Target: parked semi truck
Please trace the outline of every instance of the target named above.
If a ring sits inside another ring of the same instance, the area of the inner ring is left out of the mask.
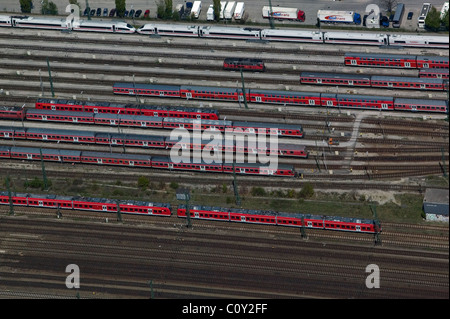
[[[236,4],[236,2],[234,1],[229,1],[226,6],[224,13],[224,18],[228,20],[231,20],[233,17],[234,12]]]
[[[272,6],[272,16],[274,19],[283,20],[293,20],[303,22],[305,21],[305,15],[304,11],[301,10],[296,8],[291,8]],[[264,6],[262,10],[262,17],[265,18],[269,18],[270,16],[270,6]]]
[[[321,23],[336,23],[357,24],[357,25],[361,24],[361,15],[358,13],[351,11],[344,11],[324,10],[318,10],[318,12],[317,16]]]

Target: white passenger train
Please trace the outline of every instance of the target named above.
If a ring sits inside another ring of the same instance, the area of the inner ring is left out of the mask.
[[[0,26],[8,27],[82,31],[117,33],[128,34],[137,33],[145,35],[175,36],[182,37],[231,39],[277,41],[301,43],[340,44],[409,47],[438,48],[449,48],[449,40],[448,36],[390,34],[386,33],[373,33],[338,31],[327,31],[283,29],[271,29],[213,26],[204,26],[180,24],[167,24],[159,23],[145,24],[136,30],[133,26],[122,21],[91,21],[81,20],[70,25],[65,19],[51,18],[40,18],[24,16],[0,16]]]

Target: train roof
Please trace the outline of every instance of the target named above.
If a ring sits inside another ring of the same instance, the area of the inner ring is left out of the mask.
[[[28,129],[26,128],[19,127],[5,126],[0,126],[0,131],[22,131],[24,132]]]
[[[165,207],[169,208],[171,207],[170,203],[166,203],[150,202],[141,201],[131,200],[120,200],[119,203],[119,205],[133,205],[137,206],[156,207]]]
[[[153,29],[157,28],[159,31],[159,29],[164,31],[171,30],[181,30],[185,31],[187,30],[192,31],[196,31],[198,27],[199,26],[193,25],[173,24],[153,23],[148,23],[150,24],[145,24],[139,28],[138,29],[138,30]]]
[[[41,148],[43,149],[32,147],[11,147],[11,153],[15,152],[19,153],[40,154],[40,150],[42,150],[42,154],[43,156],[47,155],[68,156],[72,156],[79,157],[81,153],[81,151],[72,150],[58,149],[53,149]]]
[[[192,91],[213,92],[223,92],[234,93],[239,92],[237,93],[242,93],[242,89],[240,88],[235,88],[219,87],[199,86],[184,85],[180,86],[180,92],[181,90]]]
[[[306,37],[310,37],[317,36],[322,39],[322,32],[316,31],[297,30],[281,29],[263,29],[261,32],[262,35],[276,35],[287,36]]]
[[[9,146],[1,146],[0,144],[0,151],[4,152],[9,151],[10,151],[11,147]]]
[[[278,90],[274,90],[254,89],[250,89],[251,93],[264,94],[268,95],[269,96],[301,96],[316,97],[320,98],[320,93],[310,92],[287,91]]]
[[[81,155],[83,157],[105,158],[125,159],[130,160],[135,160],[150,161],[151,157],[151,156],[148,155],[134,154],[113,153],[101,152],[83,151]]]
[[[233,34],[237,34],[241,35],[246,33],[249,34],[259,34],[260,29],[254,28],[246,28],[232,27],[212,26],[200,26],[200,30],[203,30],[204,33],[206,29],[208,33],[214,33]]]
[[[445,74],[449,74],[449,69],[443,68],[422,68],[418,71],[421,73],[428,73]]]
[[[206,125],[223,126],[230,126],[234,123],[232,121],[224,120],[215,120],[199,119],[179,118],[178,118],[167,117],[163,119],[164,123],[168,122],[177,123],[189,123]]]
[[[158,122],[162,122],[164,118],[160,117],[149,116],[141,115],[132,115],[116,113],[97,113],[93,114],[93,116],[96,120],[99,119],[120,120],[127,120],[144,121],[149,122],[147,121]]]
[[[151,135],[137,134],[130,134],[112,133],[96,132],[95,135],[98,138],[106,138],[104,137],[115,139],[113,138],[128,139],[134,139],[152,141],[163,141],[166,139],[162,136]]]
[[[424,60],[429,60],[436,61],[447,62],[449,61],[449,57],[439,56],[417,56],[417,59]]]
[[[65,18],[48,18],[36,17],[26,16],[22,16],[20,17],[12,17],[14,18],[19,22],[31,23],[48,24],[57,24],[62,25],[60,24],[65,24],[66,20]]]
[[[14,106],[0,106],[0,111],[20,111],[24,109],[22,107]]]
[[[442,79],[430,78],[424,78],[410,77],[390,76],[372,76],[372,81],[382,81],[403,82],[408,82],[425,83],[429,83],[442,84],[443,80]]]
[[[87,136],[94,137],[95,133],[91,131],[68,130],[63,129],[59,129],[39,128],[26,128],[27,133],[30,134],[36,133],[45,134],[58,134],[62,135],[81,136]]]
[[[448,102],[444,100],[439,100],[423,99],[419,99],[401,98],[396,98],[395,100],[395,104],[408,104],[423,105],[442,106],[446,106]]]
[[[449,39],[448,36],[443,36],[423,35],[417,35],[397,34],[392,34],[388,35],[395,41],[396,40],[405,40],[416,41],[416,43],[418,39],[422,39],[422,41],[432,42],[436,42],[449,43]]]
[[[178,163],[173,162],[170,157],[156,156],[157,157],[152,157],[152,162],[164,162],[178,164],[183,164],[204,165],[222,165],[222,162],[220,158],[219,160],[215,159],[212,163],[208,163],[200,159],[193,159],[189,157],[180,157],[181,161]]]
[[[353,74],[333,73],[326,73],[306,72],[301,72],[301,77],[313,77],[315,78],[320,77],[318,78],[323,77],[339,79],[370,79],[370,75]]]
[[[135,89],[158,90],[168,90],[179,91],[180,87],[181,86],[174,85],[154,84],[138,84],[140,83],[134,84],[135,83],[116,82],[118,83],[114,83],[113,87],[119,87],[124,88]]]
[[[40,109],[28,109],[26,114],[36,114],[49,115],[66,116],[85,117],[93,117],[93,113],[84,112],[66,111],[56,111]]]
[[[289,129],[296,129],[294,130],[300,129],[301,131],[302,127],[300,124],[292,124],[276,123],[256,122],[246,122],[240,121],[236,122],[236,121],[232,124],[236,127],[243,127],[264,128],[268,128]]]
[[[344,99],[353,100],[357,99],[366,100],[373,100],[378,101],[382,100],[384,101],[388,100],[389,101],[393,101],[394,99],[393,97],[377,96],[362,95],[344,94],[337,94],[337,98],[340,99]]]
[[[404,58],[416,60],[416,56],[414,55],[388,54],[384,54],[366,53],[350,52],[346,52],[345,55],[347,57],[362,57],[376,59],[387,59],[385,58],[392,59],[406,59]]]
[[[342,37],[346,39],[347,40],[354,38],[367,39],[383,39],[385,38],[385,34],[373,33],[369,33],[349,32],[329,31],[326,31],[328,32],[325,32],[325,37],[331,38],[336,37]]]

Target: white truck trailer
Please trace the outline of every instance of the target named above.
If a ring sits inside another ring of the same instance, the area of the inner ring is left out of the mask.
[[[299,9],[295,8],[288,8],[284,7],[272,6],[272,16],[274,19],[283,20],[294,20],[302,22],[306,21],[305,20],[305,13]],[[270,16],[270,6],[263,6],[262,13],[262,17],[265,18],[269,18]]]
[[[357,25],[361,24],[361,18],[360,14],[357,13],[352,11],[345,11],[325,10],[318,10],[317,16],[321,23],[336,23],[353,24],[357,24]]]
[[[245,3],[243,2],[238,2],[236,5],[235,11],[234,12],[234,16],[235,20],[238,20],[242,19],[243,13],[244,15],[245,7]]]
[[[220,19],[224,19],[224,12],[227,5],[227,1],[220,1]]]
[[[202,7],[201,1],[194,1],[191,11],[191,16],[193,13],[194,17],[194,18],[198,19],[201,11],[201,7]]]
[[[231,20],[233,17],[234,11],[236,6],[236,2],[234,1],[229,1],[226,6],[224,13],[224,19],[229,20]]]

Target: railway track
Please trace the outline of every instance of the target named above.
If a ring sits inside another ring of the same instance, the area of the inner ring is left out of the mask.
[[[443,173],[438,167],[425,170],[406,171],[399,173],[377,174],[364,174],[360,175],[354,174],[339,175],[319,174],[305,174],[304,179],[298,179],[292,178],[288,179],[264,177],[260,178],[251,176],[245,178],[239,178],[239,185],[250,187],[272,187],[276,184],[278,188],[292,189],[293,188],[300,188],[307,182],[311,184],[318,189],[353,189],[368,190],[372,189],[379,190],[405,191],[412,192],[425,192],[426,186],[422,185],[414,185],[385,183],[373,182],[376,180],[399,178],[414,176],[425,176]],[[169,183],[174,182],[189,185],[220,185],[232,183],[233,177],[225,174],[220,174],[202,173],[201,175],[190,172],[163,172],[157,169],[142,169],[134,168],[130,170],[118,167],[114,169],[114,174],[112,174],[112,168],[103,168],[103,170],[93,169],[92,165],[78,164],[74,167],[62,169],[61,164],[49,163],[45,163],[46,173],[49,178],[72,178],[88,180],[101,180],[115,182],[118,180],[135,183],[140,176],[152,176],[152,179],[156,179],[161,178],[164,182]],[[22,168],[10,167],[5,166],[2,174],[8,174],[12,176],[42,177],[42,169],[38,163],[32,166],[28,165],[20,165]],[[344,182],[341,180],[358,180],[358,183],[350,182]],[[448,187],[436,187],[439,188],[448,189]],[[325,179],[329,181],[320,181]]]

